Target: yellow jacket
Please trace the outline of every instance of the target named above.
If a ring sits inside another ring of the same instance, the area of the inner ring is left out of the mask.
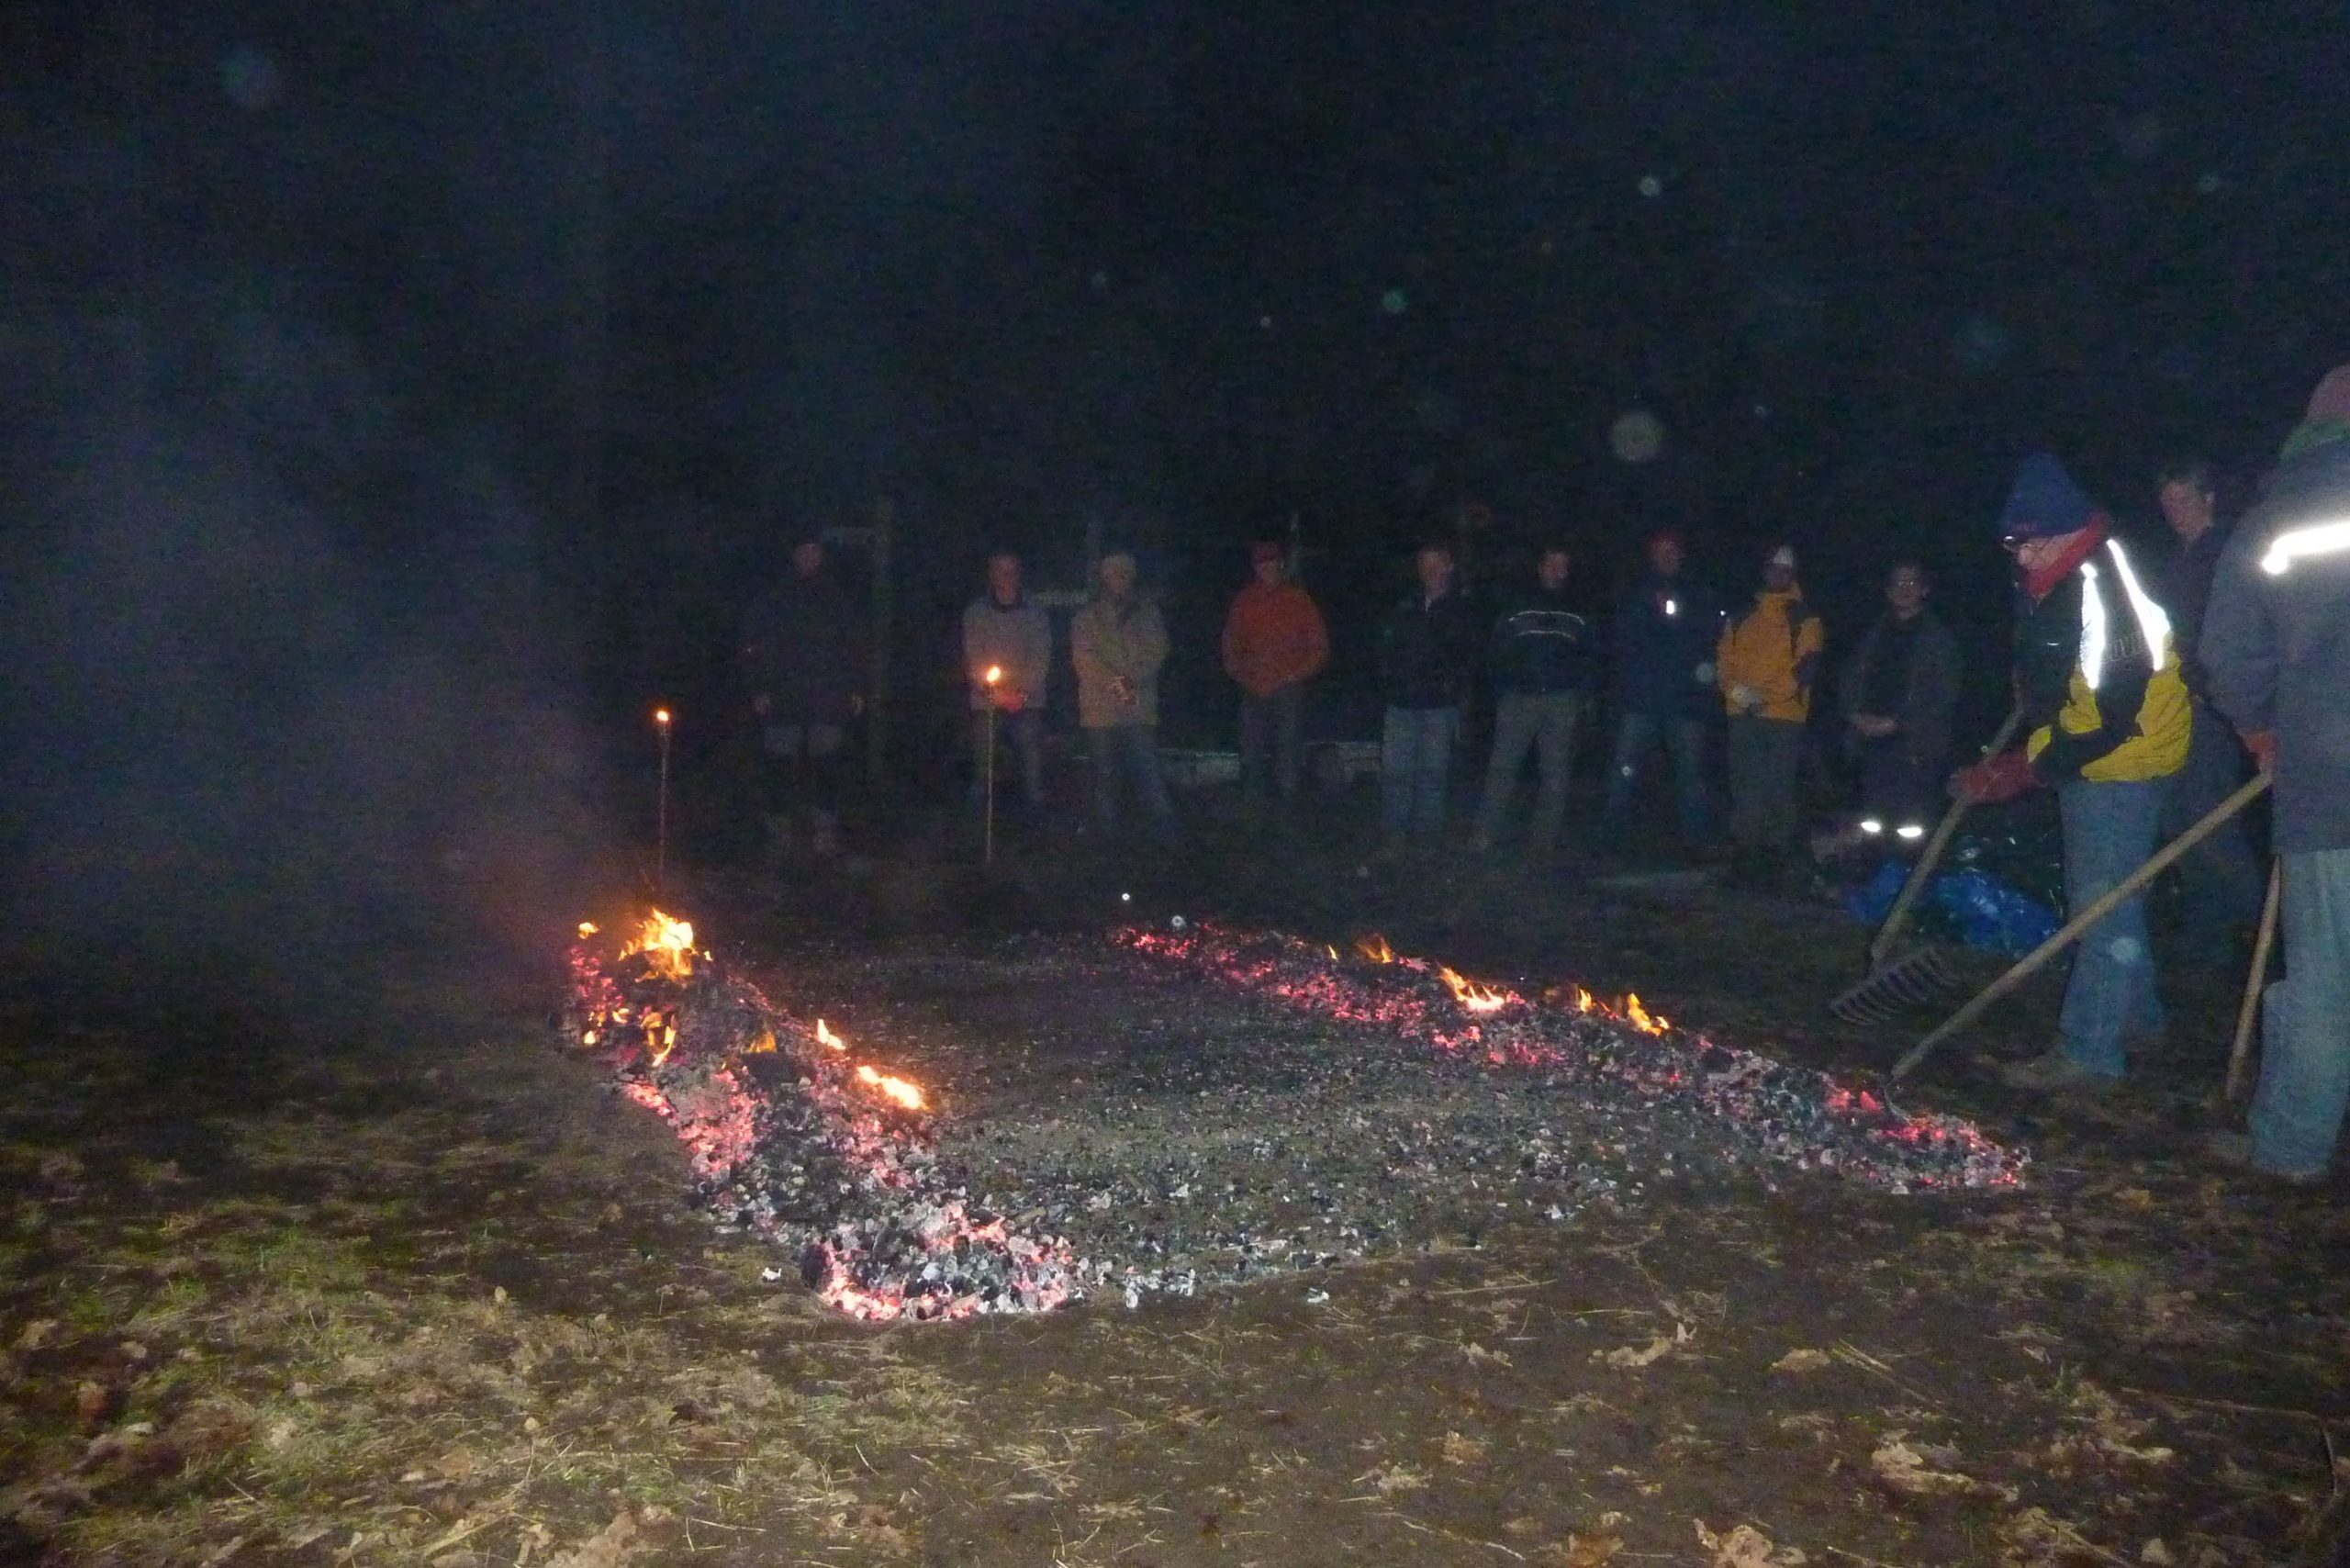
[[[1799,722],[1807,720],[1812,681],[1825,644],[1822,622],[1805,604],[1798,587],[1781,591],[1763,589],[1744,612],[1728,619],[1718,641],[1716,665],[1726,710],[1733,715]]]

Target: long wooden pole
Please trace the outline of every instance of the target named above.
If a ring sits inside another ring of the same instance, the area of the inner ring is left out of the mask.
[[[2006,996],[2122,902],[2142,890],[2164,870],[2269,788],[2272,777],[2265,771],[2243,786],[2106,893],[2073,916],[2065,924],[1986,988],[1941,1025],[1921,1039],[1893,1067],[1892,1077],[1897,1081],[1907,1077],[1935,1047],[1973,1023],[1987,1008]]]
[[[1909,913],[1930,880],[1933,870],[1972,801],[1960,797],[1950,803],[1868,948],[1871,970],[1880,969],[1905,928]],[[2020,723],[2023,711],[2019,703],[2010,711],[1982,754],[1986,757],[2004,751]]]
[[[2230,1102],[2242,1102],[2247,1084],[2251,1038],[2259,1011],[2280,911],[2282,870],[2281,860],[2272,862],[2261,918],[2240,1007],[2225,1083],[2225,1093]]]

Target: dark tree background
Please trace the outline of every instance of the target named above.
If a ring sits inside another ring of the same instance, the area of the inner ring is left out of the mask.
[[[389,629],[453,666],[430,706],[465,706],[492,674],[497,714],[569,712],[580,760],[555,769],[593,815],[595,761],[655,694],[722,709],[725,631],[787,529],[897,520],[906,750],[922,751],[952,708],[947,623],[991,541],[1028,547],[1046,579],[1074,582],[1089,522],[1141,541],[1185,615],[1181,724],[1213,727],[1224,700],[1202,651],[1246,537],[1295,519],[1345,630],[1395,580],[1403,545],[1477,498],[1494,510],[1495,556],[1540,534],[1574,540],[1594,595],[1621,577],[1647,527],[1678,523],[1727,587],[1744,582],[1752,544],[1792,534],[1815,598],[1849,624],[1895,550],[1922,550],[1965,619],[2005,613],[1985,525],[2020,450],[2052,445],[2126,517],[2145,515],[2153,464],[2180,446],[2216,454],[2249,479],[2323,369],[2350,352],[2350,210],[2333,163],[2350,108],[2350,25],[2336,4],[1934,6],[1662,3],[1270,6],[578,0],[573,5],[17,0],[0,8],[5,385],[15,426],[5,521],[17,591],[50,609],[131,593],[63,529],[62,478],[131,492],[107,538],[234,554],[162,452],[199,453],[221,514],[257,489],[274,498],[241,523],[269,559],[279,627],[248,660],[255,752],[191,763],[203,777],[311,747],[272,671],[379,670]],[[56,744],[156,755],[133,718],[49,700],[15,751],[51,804],[86,785]],[[129,654],[84,637],[18,661],[27,680],[86,693],[94,662],[144,688],[171,663],[146,629]],[[1610,450],[1610,425],[1637,408],[1662,422],[1662,454],[1633,465]],[[198,619],[227,637],[256,609],[200,597]]]

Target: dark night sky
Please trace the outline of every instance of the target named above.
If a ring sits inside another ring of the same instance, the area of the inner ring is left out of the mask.
[[[1004,6],[618,0],[568,6],[17,0],[0,8],[7,412],[61,440],[142,416],[191,431],[282,489],[329,549],[378,588],[485,554],[552,608],[595,622],[580,655],[606,707],[679,679],[680,638],[767,561],[777,522],[861,521],[878,495],[899,506],[910,612],[945,610],[996,537],[1067,558],[1088,516],[1125,520],[1206,603],[1237,571],[1225,547],[1294,510],[1337,579],[1360,581],[1470,494],[1491,500],[1505,534],[1568,533],[1604,583],[1654,521],[1692,526],[1727,584],[1743,580],[1745,546],[1783,531],[1809,546],[1814,595],[1859,602],[1896,543],[1925,549],[1964,606],[2000,612],[1983,524],[2024,446],[2055,446],[2126,516],[2145,514],[2149,466],[2181,443],[2252,471],[2350,338],[2350,211],[2333,152],[2350,117],[2350,26],[2338,4],[1986,6],[1561,4],[1279,6],[1055,3]],[[19,582],[49,564],[46,494],[19,460],[1,498]],[[1633,467],[1609,453],[1610,422],[1638,406],[1664,420],[1665,456]],[[429,498],[490,488],[511,539]]]

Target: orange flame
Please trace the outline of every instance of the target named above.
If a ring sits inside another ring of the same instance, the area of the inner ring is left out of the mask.
[[[599,929],[596,923],[588,921],[583,921],[578,924],[577,930],[579,938],[584,941],[597,935]]]
[[[694,929],[689,923],[677,920],[655,908],[639,926],[637,936],[624,946],[620,956],[622,959],[641,954],[645,956],[656,973],[672,981],[683,981],[692,975],[694,952]]]
[[[1671,1026],[1667,1020],[1651,1014],[1645,1010],[1636,993],[1627,993],[1622,1014],[1636,1027],[1652,1035],[1663,1035]]]
[[[911,1110],[921,1110],[925,1103],[920,1088],[907,1081],[881,1073],[870,1066],[860,1064],[856,1070],[857,1078],[902,1107]]]
[[[846,1042],[830,1029],[823,1019],[820,1018],[815,1023],[814,1035],[818,1042],[835,1051],[846,1051]]]
[[[1380,964],[1392,964],[1397,961],[1397,957],[1382,934],[1374,933],[1356,939],[1353,944],[1354,949],[1359,957],[1370,962]]]
[[[997,685],[1002,679],[1002,672],[1000,666],[991,665],[984,671],[983,679],[990,688]]]
[[[1472,1014],[1489,1014],[1499,1010],[1508,1004],[1513,998],[1505,991],[1471,982],[1449,967],[1438,964],[1437,968],[1438,975],[1462,1008]]]

